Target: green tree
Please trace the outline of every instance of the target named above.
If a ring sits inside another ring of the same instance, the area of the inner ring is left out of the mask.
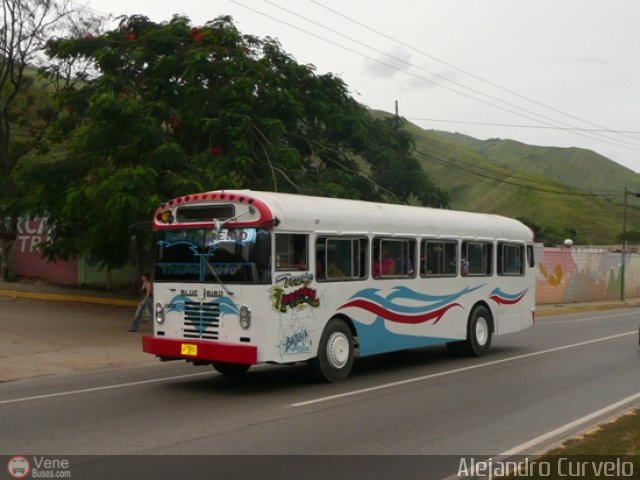
[[[635,245],[640,244],[640,231],[636,230],[628,230],[626,234],[621,233],[617,235],[616,240],[620,243],[626,242],[627,244],[631,244]]]
[[[49,93],[72,79],[70,74],[74,69],[73,65],[66,62],[52,64],[52,74],[47,81],[38,78],[36,74],[43,60],[45,46],[50,37],[61,32],[83,32],[99,23],[97,18],[86,14],[85,10],[68,0],[1,0],[0,18],[2,22],[0,28],[0,244],[0,278],[9,279],[14,278],[14,244],[17,233],[18,219],[23,207],[24,191],[16,186],[13,175],[15,169],[25,157],[36,147],[40,147],[43,135],[56,113],[49,101]]]
[[[417,202],[425,205],[448,206],[448,197],[428,179],[412,156],[413,144],[408,134],[397,130],[387,121],[373,119],[367,110],[350,97],[344,83],[332,74],[317,75],[313,66],[299,64],[273,39],[240,34],[230,17],[221,17],[195,28],[186,17],[176,16],[169,22],[155,23],[142,16],[123,17],[118,28],[96,37],[55,39],[48,47],[51,57],[62,60],[85,58],[92,60],[98,73],[79,88],[69,89],[59,99],[65,110],[56,125],[56,136],[63,139],[69,151],[61,160],[26,164],[20,176],[35,201],[33,207],[49,217],[52,237],[44,252],[53,257],[83,251],[89,252],[109,267],[126,259],[129,235],[128,226],[147,219],[162,200],[186,193],[223,188],[246,188],[398,202]]]

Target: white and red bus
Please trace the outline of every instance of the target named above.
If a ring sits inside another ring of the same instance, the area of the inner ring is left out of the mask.
[[[164,360],[183,359],[196,364],[210,364],[224,374],[242,374],[253,364],[309,361],[320,376],[330,382],[346,378],[352,368],[354,358],[444,343],[451,352],[480,356],[488,350],[493,336],[521,330],[533,324],[535,305],[535,275],[532,231],[518,221],[497,215],[246,190],[205,192],[172,199],[158,209],[153,220],[157,249],[154,278],[154,335],[143,337],[143,350]]]

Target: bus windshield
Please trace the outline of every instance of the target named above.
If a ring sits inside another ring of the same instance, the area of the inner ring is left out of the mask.
[[[271,283],[270,268],[271,237],[268,230],[258,228],[225,228],[221,229],[187,228],[158,231],[156,235],[156,248],[155,281],[207,282],[222,282],[232,284],[256,284]]]

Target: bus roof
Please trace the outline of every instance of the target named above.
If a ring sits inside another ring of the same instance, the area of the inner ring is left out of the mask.
[[[418,235],[428,237],[459,237],[473,239],[492,239],[533,241],[533,233],[528,227],[516,220],[495,214],[475,213],[443,209],[372,202],[281,193],[244,190],[224,190],[181,197],[166,203],[157,211],[156,220],[163,210],[191,205],[231,204],[248,203],[257,206],[260,211],[259,224],[277,219],[277,231],[311,231],[341,234],[353,234]],[[239,220],[243,225],[248,222]],[[230,227],[235,224],[228,222]]]

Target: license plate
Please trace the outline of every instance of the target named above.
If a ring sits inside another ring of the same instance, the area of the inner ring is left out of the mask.
[[[197,356],[197,345],[193,344],[181,344],[181,353],[182,355],[193,356]]]

